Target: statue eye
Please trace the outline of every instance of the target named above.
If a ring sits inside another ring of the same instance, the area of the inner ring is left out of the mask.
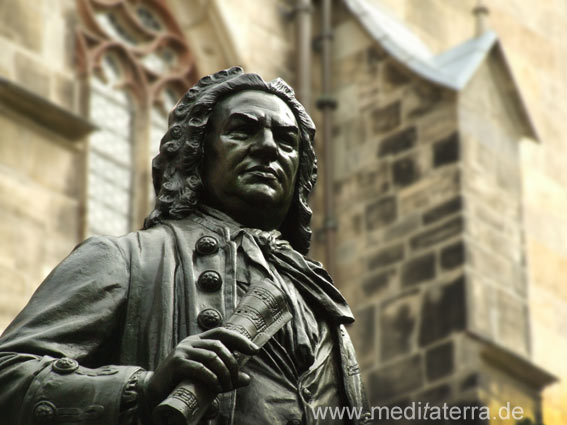
[[[238,126],[229,130],[228,134],[231,137],[238,140],[244,140],[251,136],[253,134],[254,130],[251,126],[243,125],[242,126]]]
[[[278,142],[282,147],[284,149],[290,151],[298,148],[298,140],[296,135],[292,133],[288,132],[282,132],[277,135]]]

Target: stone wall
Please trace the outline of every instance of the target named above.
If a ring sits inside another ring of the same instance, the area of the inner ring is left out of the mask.
[[[0,79],[0,237],[0,331],[4,328],[23,307],[37,286],[55,265],[67,255],[80,238],[81,220],[80,202],[82,190],[82,143],[68,131],[78,122],[72,112],[76,111],[77,88],[72,59],[73,21],[73,1],[30,1],[3,2],[0,6]]]
[[[567,69],[567,2],[557,0],[537,3],[521,0],[490,0],[483,3],[489,7],[488,26],[499,35],[514,75],[539,134],[539,144],[529,140],[520,143],[523,224],[525,238],[529,309],[531,314],[531,340],[533,360],[560,378],[558,382],[547,389],[544,394],[545,425],[567,424],[567,410],[564,405],[567,394],[567,364],[564,360],[567,356],[567,286],[564,279],[567,274],[567,175],[564,168],[567,161],[567,126],[564,121],[567,114],[567,86],[565,82]],[[371,0],[386,6],[430,47],[436,52],[440,52],[465,40],[474,33],[474,21],[471,12],[477,0],[431,0],[425,1],[403,0]]]
[[[167,0],[168,4],[176,14],[178,20],[196,57],[201,75],[205,75],[227,67],[238,65],[243,66],[247,72],[257,72],[265,79],[281,77],[292,84],[294,79],[294,28],[291,2],[284,0],[266,0],[259,3],[255,0],[244,0],[236,2],[217,0],[200,1],[196,0]]]
[[[463,195],[466,200],[467,225],[465,234],[469,267],[468,271],[471,281],[470,328],[487,338],[526,357],[531,356],[525,259],[520,158],[520,141],[524,127],[511,91],[507,90],[506,78],[501,58],[493,52],[477,72],[460,97],[459,120],[463,144]]]
[[[391,403],[402,407],[412,401],[462,403],[477,403],[497,409],[503,397],[494,392],[495,387],[517,387],[507,401],[522,406],[532,419],[540,414],[539,391],[550,377],[529,362],[531,353],[523,229],[520,139],[527,133],[505,64],[497,53],[490,54],[464,91],[458,93],[432,85],[403,69],[371,39],[351,17],[338,14],[333,69],[336,97],[339,104],[334,116],[335,172],[335,197],[338,225],[336,282],[353,307],[358,321],[351,330],[373,406]],[[505,362],[522,364],[515,369],[500,369],[487,360],[488,352]],[[321,195],[318,191],[316,223],[323,223]],[[322,237],[313,252],[322,257]]]
[[[0,246],[0,330],[4,328],[24,306],[37,286],[56,264],[67,255],[80,238],[80,210],[81,176],[79,172],[83,155],[76,146],[56,133],[40,127],[31,120],[17,115],[0,106],[0,238],[2,242]]]
[[[356,22],[347,18],[336,28],[334,74],[339,107],[335,113],[335,188],[338,224],[336,281],[355,310],[358,322],[351,330],[366,377],[372,405],[380,405],[389,400],[425,388],[452,372],[453,343],[450,338],[452,334],[465,328],[464,237],[463,204],[461,196],[460,138],[457,120],[457,101],[455,93],[437,88],[408,74],[360,31]]]
[[[76,110],[76,84],[73,57],[74,23],[76,19],[74,15],[74,0],[51,1],[47,0],[22,0],[18,1],[4,2],[0,6],[0,46],[2,53],[0,60],[0,76],[14,82],[62,107],[72,111]]]

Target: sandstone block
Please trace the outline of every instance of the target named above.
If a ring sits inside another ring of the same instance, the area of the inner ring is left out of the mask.
[[[366,206],[366,228],[368,232],[385,226],[396,220],[397,214],[397,209],[396,198],[393,196],[389,196],[380,199]]]
[[[382,157],[387,155],[396,154],[414,147],[417,141],[417,131],[415,126],[413,126],[400,131],[384,139],[379,145],[378,156]]]
[[[393,264],[402,260],[404,256],[404,249],[403,244],[396,244],[383,249],[374,254],[370,256],[367,263],[370,270],[389,265]]]
[[[395,161],[392,166],[392,179],[395,184],[402,187],[410,185],[415,182],[420,178],[420,170],[415,157],[413,156],[406,156]]]
[[[471,373],[461,380],[460,385],[460,387],[461,391],[465,391],[478,386],[480,382],[480,378],[478,374],[476,373]]]
[[[459,266],[463,264],[465,260],[465,247],[463,241],[458,242],[450,245],[443,248],[440,254],[440,263],[442,268],[447,270],[452,269]]]
[[[444,202],[430,209],[423,214],[423,224],[429,224],[444,218],[449,215],[461,210],[462,206],[462,201],[461,197],[457,197]]]
[[[451,374],[454,369],[454,345],[452,340],[433,347],[426,352],[425,359],[425,368],[426,376],[428,381],[433,381]]]
[[[447,166],[447,167],[436,169],[424,176],[417,182],[400,190],[398,194],[399,200],[398,204],[400,216],[409,215],[415,213],[420,210],[431,208],[437,204],[457,196],[461,192],[460,171],[456,166]]]
[[[433,146],[433,165],[437,167],[452,163],[458,161],[460,156],[460,151],[459,138],[458,133],[455,132],[446,138],[437,142]]]
[[[419,336],[419,343],[421,347],[426,346],[447,336],[456,331],[463,330],[466,322],[465,281],[464,276],[450,283],[437,287],[433,287],[428,290],[423,299]]]
[[[42,14],[42,6],[43,0],[33,2],[29,1],[10,2],[9,8],[6,4],[1,11],[5,13],[0,14],[0,34],[5,36],[23,47],[31,50],[37,53],[41,53],[42,43],[42,38],[44,30],[44,22]]]
[[[401,219],[396,223],[389,226],[384,230],[384,241],[387,242],[409,235],[417,229],[418,229],[421,223],[421,217],[417,214],[412,214],[412,215],[405,217]]]
[[[394,299],[384,305],[381,310],[380,319],[380,356],[382,363],[397,356],[410,353],[415,344],[415,334],[418,320],[420,299],[417,291]]]
[[[429,247],[458,234],[463,231],[463,217],[456,217],[440,224],[417,235],[410,240],[411,247],[415,250]]]
[[[396,271],[394,267],[393,269],[388,270],[373,274],[365,278],[362,283],[362,288],[365,296],[371,297],[382,292],[391,285],[390,284],[396,275]]]
[[[372,117],[373,127],[374,133],[378,134],[387,132],[392,130],[399,126],[401,121],[401,110],[400,101],[396,101],[391,104],[384,107],[375,109],[372,113]]]
[[[57,102],[64,108],[70,111],[74,111],[75,95],[75,86],[73,80],[61,74],[57,74],[55,80],[55,97]]]
[[[411,80],[409,74],[400,67],[390,62],[385,64],[383,71],[383,85],[386,90],[391,90],[404,85],[408,84]]]
[[[413,391],[421,387],[423,383],[422,376],[422,364],[420,355],[416,354],[382,368],[369,374],[369,393],[372,394],[371,405],[380,405],[381,401],[396,397],[408,392]]]
[[[406,262],[403,267],[401,281],[403,286],[412,286],[431,279],[435,277],[436,267],[435,268],[436,258],[435,253],[431,252],[412,259]]]
[[[39,62],[24,54],[20,53],[16,53],[15,58],[15,75],[18,82],[29,90],[40,96],[47,98],[49,97],[50,85],[50,77],[49,70]]]
[[[416,396],[416,400],[418,400],[424,403],[430,403],[430,405],[434,405],[440,406],[450,398],[451,394],[451,386],[448,384],[442,384],[428,389],[420,393]],[[430,422],[437,425],[446,425],[444,421],[438,423],[437,421],[431,420],[424,423]]]

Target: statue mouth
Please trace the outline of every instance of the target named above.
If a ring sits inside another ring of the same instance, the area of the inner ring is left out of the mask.
[[[246,169],[244,173],[250,174],[265,179],[275,180],[279,180],[279,177],[277,171],[268,166],[257,165]]]

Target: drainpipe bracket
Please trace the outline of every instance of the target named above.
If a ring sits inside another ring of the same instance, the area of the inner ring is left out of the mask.
[[[317,108],[321,110],[326,109],[331,109],[333,110],[337,108],[338,103],[335,97],[330,95],[322,95],[317,99],[316,104]]]
[[[332,30],[328,30],[330,31],[324,32],[314,37],[312,41],[312,47],[315,51],[320,52],[322,49],[323,42],[326,40],[332,41],[334,38],[334,31]]]
[[[298,13],[300,12],[305,13],[309,13],[309,14],[313,13],[314,9],[314,7],[308,2],[302,4],[301,5],[297,4],[293,7],[291,12],[294,13]]]
[[[301,13],[312,14],[314,10],[314,8],[310,3],[301,5],[297,4],[294,6],[289,7],[281,6],[281,14],[288,20],[294,20],[296,16]]]

